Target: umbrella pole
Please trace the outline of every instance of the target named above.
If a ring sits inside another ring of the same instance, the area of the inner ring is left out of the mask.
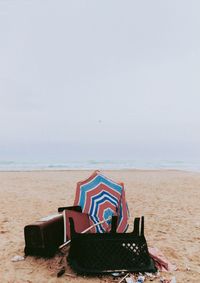
[[[107,218],[106,220],[104,220],[92,225],[80,233],[82,233],[83,234],[87,232],[93,228],[97,226],[106,222],[107,221],[112,219],[112,217]],[[66,246],[70,244],[71,240],[69,240],[67,241],[61,245],[60,244],[59,249],[61,249]]]

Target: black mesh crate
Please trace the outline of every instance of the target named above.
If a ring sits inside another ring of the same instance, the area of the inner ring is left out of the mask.
[[[124,271],[135,272],[157,272],[153,261],[149,256],[147,244],[144,234],[144,217],[140,218],[135,218],[133,232],[129,233],[116,233],[117,219],[113,216],[112,223],[111,233],[92,233],[84,234],[76,233],[74,227],[73,219],[70,219],[71,235],[71,243],[68,257],[68,261],[71,266],[77,273],[84,274],[102,274],[116,271],[120,272]]]

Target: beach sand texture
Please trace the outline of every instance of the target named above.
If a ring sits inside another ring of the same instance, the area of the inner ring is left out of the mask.
[[[177,264],[178,270],[172,273],[161,274],[169,279],[172,275],[176,276],[177,281],[182,283],[187,282],[196,283],[200,283],[200,173],[185,172],[177,171],[152,171],[130,170],[122,170],[120,171],[104,171],[103,173],[117,181],[123,181],[125,185],[126,195],[132,220],[137,216],[145,215],[145,235],[149,246],[153,246],[159,248],[171,262]],[[25,261],[17,262],[11,262],[11,258],[16,255],[23,255],[24,243],[24,237],[23,232],[24,226],[33,222],[43,217],[56,212],[58,207],[72,205],[75,195],[76,183],[88,177],[93,171],[37,171],[33,172],[0,172],[0,254],[1,258],[0,263],[0,283],[10,282],[14,283],[29,282],[41,283],[46,282],[112,282],[112,276],[90,278],[78,276],[70,277],[67,273],[74,274],[67,265],[66,274],[59,278],[55,276],[61,266],[60,259],[58,255],[51,259],[45,259],[28,256]]]

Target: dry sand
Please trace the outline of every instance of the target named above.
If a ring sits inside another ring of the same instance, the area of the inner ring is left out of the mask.
[[[136,216],[145,215],[145,235],[149,246],[154,246],[159,248],[166,256],[170,261],[178,266],[178,270],[172,273],[162,274],[169,278],[174,274],[178,282],[182,282],[200,283],[200,277],[200,174],[196,173],[176,171],[147,171],[127,170],[125,171],[104,171],[106,175],[118,181],[122,181],[125,183],[126,195],[129,206],[132,219]],[[48,260],[28,256],[24,261],[12,263],[11,258],[16,255],[23,255],[24,243],[23,229],[25,225],[29,224],[40,218],[56,212],[59,206],[72,205],[75,194],[76,182],[89,176],[91,171],[41,171],[39,172],[0,172],[0,254],[1,258],[0,263],[0,283],[9,282],[40,282],[112,282],[112,277],[94,278],[85,278],[78,276],[72,278],[65,273],[60,279],[55,276],[60,267],[58,255]],[[67,273],[72,273],[69,267],[67,267]],[[186,268],[190,268],[189,272]]]

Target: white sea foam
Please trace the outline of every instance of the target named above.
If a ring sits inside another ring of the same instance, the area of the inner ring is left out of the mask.
[[[200,161],[193,161],[171,160],[88,160],[88,161],[85,160],[81,161],[69,161],[63,162],[53,161],[49,162],[49,161],[44,162],[30,161],[31,162],[23,161],[0,161],[0,171],[22,171],[43,170],[70,170],[75,169],[79,170],[90,169],[117,169],[121,170],[128,169],[170,169],[192,171],[200,171]]]

